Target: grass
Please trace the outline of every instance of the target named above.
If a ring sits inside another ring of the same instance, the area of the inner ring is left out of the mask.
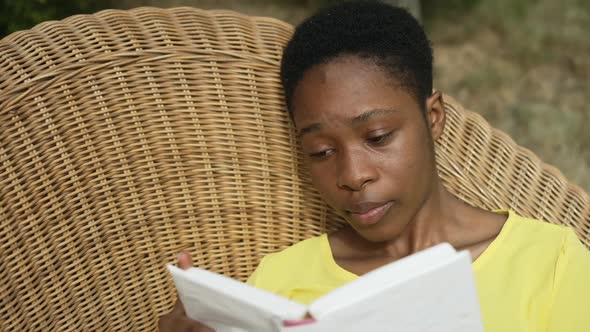
[[[590,130],[585,129],[590,120],[590,81],[590,60],[587,55],[590,51],[590,2],[575,0],[554,1],[550,0],[525,1],[521,0],[481,0],[466,10],[458,10],[452,13],[442,11],[443,15],[436,17],[432,10],[427,13],[427,28],[435,46],[435,86],[457,98],[468,108],[480,113],[495,126],[505,131],[519,143],[535,152],[542,160],[559,168],[567,178],[588,191],[590,187],[590,143]]]

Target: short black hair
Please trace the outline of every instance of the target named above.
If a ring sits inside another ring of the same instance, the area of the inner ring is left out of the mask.
[[[316,65],[326,63],[341,56],[349,55],[358,56],[375,64],[397,78],[397,84],[405,88],[416,97],[421,107],[432,92],[432,80],[433,50],[423,28],[417,20],[403,8],[396,7],[377,1],[354,1],[341,3],[324,9],[299,24],[283,53],[281,68],[281,79],[289,112],[292,117],[292,98],[294,91],[305,72]]]

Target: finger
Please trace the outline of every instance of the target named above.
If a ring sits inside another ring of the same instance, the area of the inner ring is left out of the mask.
[[[185,250],[184,250],[179,253],[177,257],[178,261],[178,265],[181,269],[185,269],[185,270],[190,268],[194,265],[193,264],[191,256],[189,252]]]
[[[172,314],[178,314],[176,315],[186,316],[185,310],[180,298],[177,298],[177,300],[174,307],[172,311]]]
[[[185,318],[183,322],[181,330],[183,331],[198,332],[215,332],[214,330],[203,324],[202,323]]]
[[[158,323],[159,331],[166,332],[176,332],[180,331],[185,332],[215,332],[214,330],[200,322],[191,319],[186,316],[182,303],[178,299],[176,303],[171,312],[161,317]]]

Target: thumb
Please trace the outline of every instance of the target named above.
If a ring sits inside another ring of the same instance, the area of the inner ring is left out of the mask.
[[[191,256],[189,252],[185,250],[184,250],[179,253],[177,257],[178,261],[178,267],[185,270],[190,268],[194,265],[193,264]]]

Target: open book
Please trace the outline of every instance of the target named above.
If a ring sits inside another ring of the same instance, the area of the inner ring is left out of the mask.
[[[448,244],[444,243],[406,257],[372,271],[345,285],[319,298],[308,306],[301,304],[222,275],[197,268],[182,270],[172,265],[168,265],[188,317],[202,322],[219,332],[253,331],[258,332],[346,331],[461,332],[484,332],[469,253],[465,251],[457,252]],[[311,323],[287,327],[285,321],[303,320],[307,317],[315,319]]]

